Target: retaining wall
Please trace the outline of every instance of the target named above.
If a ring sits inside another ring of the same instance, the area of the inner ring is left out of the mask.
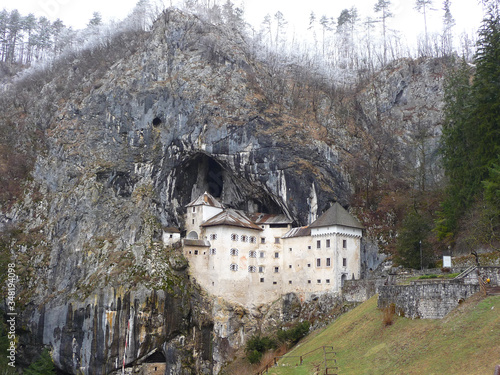
[[[476,284],[466,283],[462,280],[453,279],[451,280],[427,281],[428,280],[414,281],[409,285],[393,285],[381,286],[378,290],[379,295],[378,302],[378,307],[382,309],[395,303],[397,315],[408,317],[414,319],[418,318],[429,319],[438,319],[442,318],[467,298],[479,291],[480,287]]]

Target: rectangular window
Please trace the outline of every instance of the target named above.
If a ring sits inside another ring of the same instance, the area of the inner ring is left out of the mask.
[[[329,284],[330,284],[330,279],[326,279],[326,283]]]
[[[347,240],[343,240],[343,248],[347,248]]]
[[[290,270],[292,267],[292,265],[289,265]]]
[[[280,238],[279,237],[275,237],[275,244],[279,244],[280,242]]]
[[[347,265],[347,258],[343,258],[343,264],[342,262],[343,267],[346,267]]]
[[[261,258],[264,258],[265,256],[265,254],[262,250],[259,254],[260,259]]]
[[[319,239],[317,242],[317,248],[320,249],[321,247],[321,242]]]
[[[196,220],[192,219],[192,223],[194,226],[195,221]]]
[[[216,240],[217,238],[217,234],[210,234],[210,240]]]
[[[292,284],[292,280],[289,280],[289,284]]]
[[[279,258],[279,252],[275,252],[274,254],[274,258]]]
[[[329,267],[331,266],[331,258],[326,258],[326,266]]]
[[[289,248],[290,253],[292,250],[292,248]]]
[[[311,280],[308,280],[308,284],[311,284]]]
[[[317,279],[317,283],[320,284],[321,283],[321,279]]]
[[[256,251],[249,251],[249,257],[252,258],[256,258],[256,253],[257,255]]]
[[[259,269],[258,273],[259,272],[260,273],[264,273],[265,269],[265,267],[263,266],[259,266],[258,270]]]
[[[211,255],[215,255],[216,254],[216,250],[217,249],[214,248],[210,249],[210,253]]]
[[[311,264],[309,263],[308,262],[307,267],[311,267]]]
[[[238,239],[238,235],[236,234],[231,234],[231,240],[233,241],[237,241]]]
[[[263,283],[264,282],[264,278],[260,278],[260,282]]]
[[[197,255],[198,255],[199,251],[198,250],[194,250],[194,254]]]
[[[278,283],[275,281],[273,281],[273,285],[276,285]]]
[[[193,207],[192,210],[193,213],[197,212],[196,211],[196,207]]]
[[[326,247],[329,248],[330,248],[330,239],[327,239],[326,242]]]
[[[274,267],[274,272],[277,273],[279,272],[279,267]]]
[[[265,237],[261,237],[261,244],[265,244],[266,242],[266,241]]]
[[[308,250],[312,249],[311,248],[311,246],[308,246]]]
[[[321,267],[321,260],[319,257],[316,261],[316,263],[317,267]]]

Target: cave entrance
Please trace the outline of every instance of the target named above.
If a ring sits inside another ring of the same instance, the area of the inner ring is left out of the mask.
[[[209,155],[204,153],[199,153],[189,156],[179,165],[175,169],[176,180],[174,193],[178,202],[181,202],[179,213],[183,213],[184,208],[188,203],[197,198],[205,192],[220,200],[226,207],[231,208],[240,209],[250,213],[260,212],[272,214],[279,214],[283,212],[275,200],[264,188],[260,183],[249,181],[246,177],[239,175],[230,169],[225,165]]]

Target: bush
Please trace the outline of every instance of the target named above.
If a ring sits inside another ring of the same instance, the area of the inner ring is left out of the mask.
[[[392,303],[391,304],[383,309],[383,323],[385,327],[392,325],[394,320],[395,310],[395,305],[396,304]]]
[[[262,337],[258,335],[253,335],[247,342],[245,350],[247,354],[247,358],[250,363],[254,364],[259,362],[265,352],[272,349],[276,349],[277,345],[275,340],[272,339],[267,336]]]
[[[294,345],[309,332],[310,325],[310,321],[305,321],[298,324],[286,330],[280,329],[277,333],[278,340],[283,343],[287,343],[293,346]]]

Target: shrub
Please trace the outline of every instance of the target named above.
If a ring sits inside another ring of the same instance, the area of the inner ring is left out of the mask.
[[[298,324],[286,330],[281,329],[277,333],[277,337],[280,342],[284,343],[288,343],[293,346],[294,345],[309,332],[310,324],[308,320]]]
[[[395,309],[395,305],[396,304],[392,303],[390,305],[385,307],[383,310],[383,323],[385,327],[392,325],[394,321]]]
[[[259,362],[262,357],[263,353],[271,349],[277,348],[276,341],[272,339],[267,336],[254,335],[247,341],[245,350],[247,354],[247,358],[249,362],[253,364]]]

